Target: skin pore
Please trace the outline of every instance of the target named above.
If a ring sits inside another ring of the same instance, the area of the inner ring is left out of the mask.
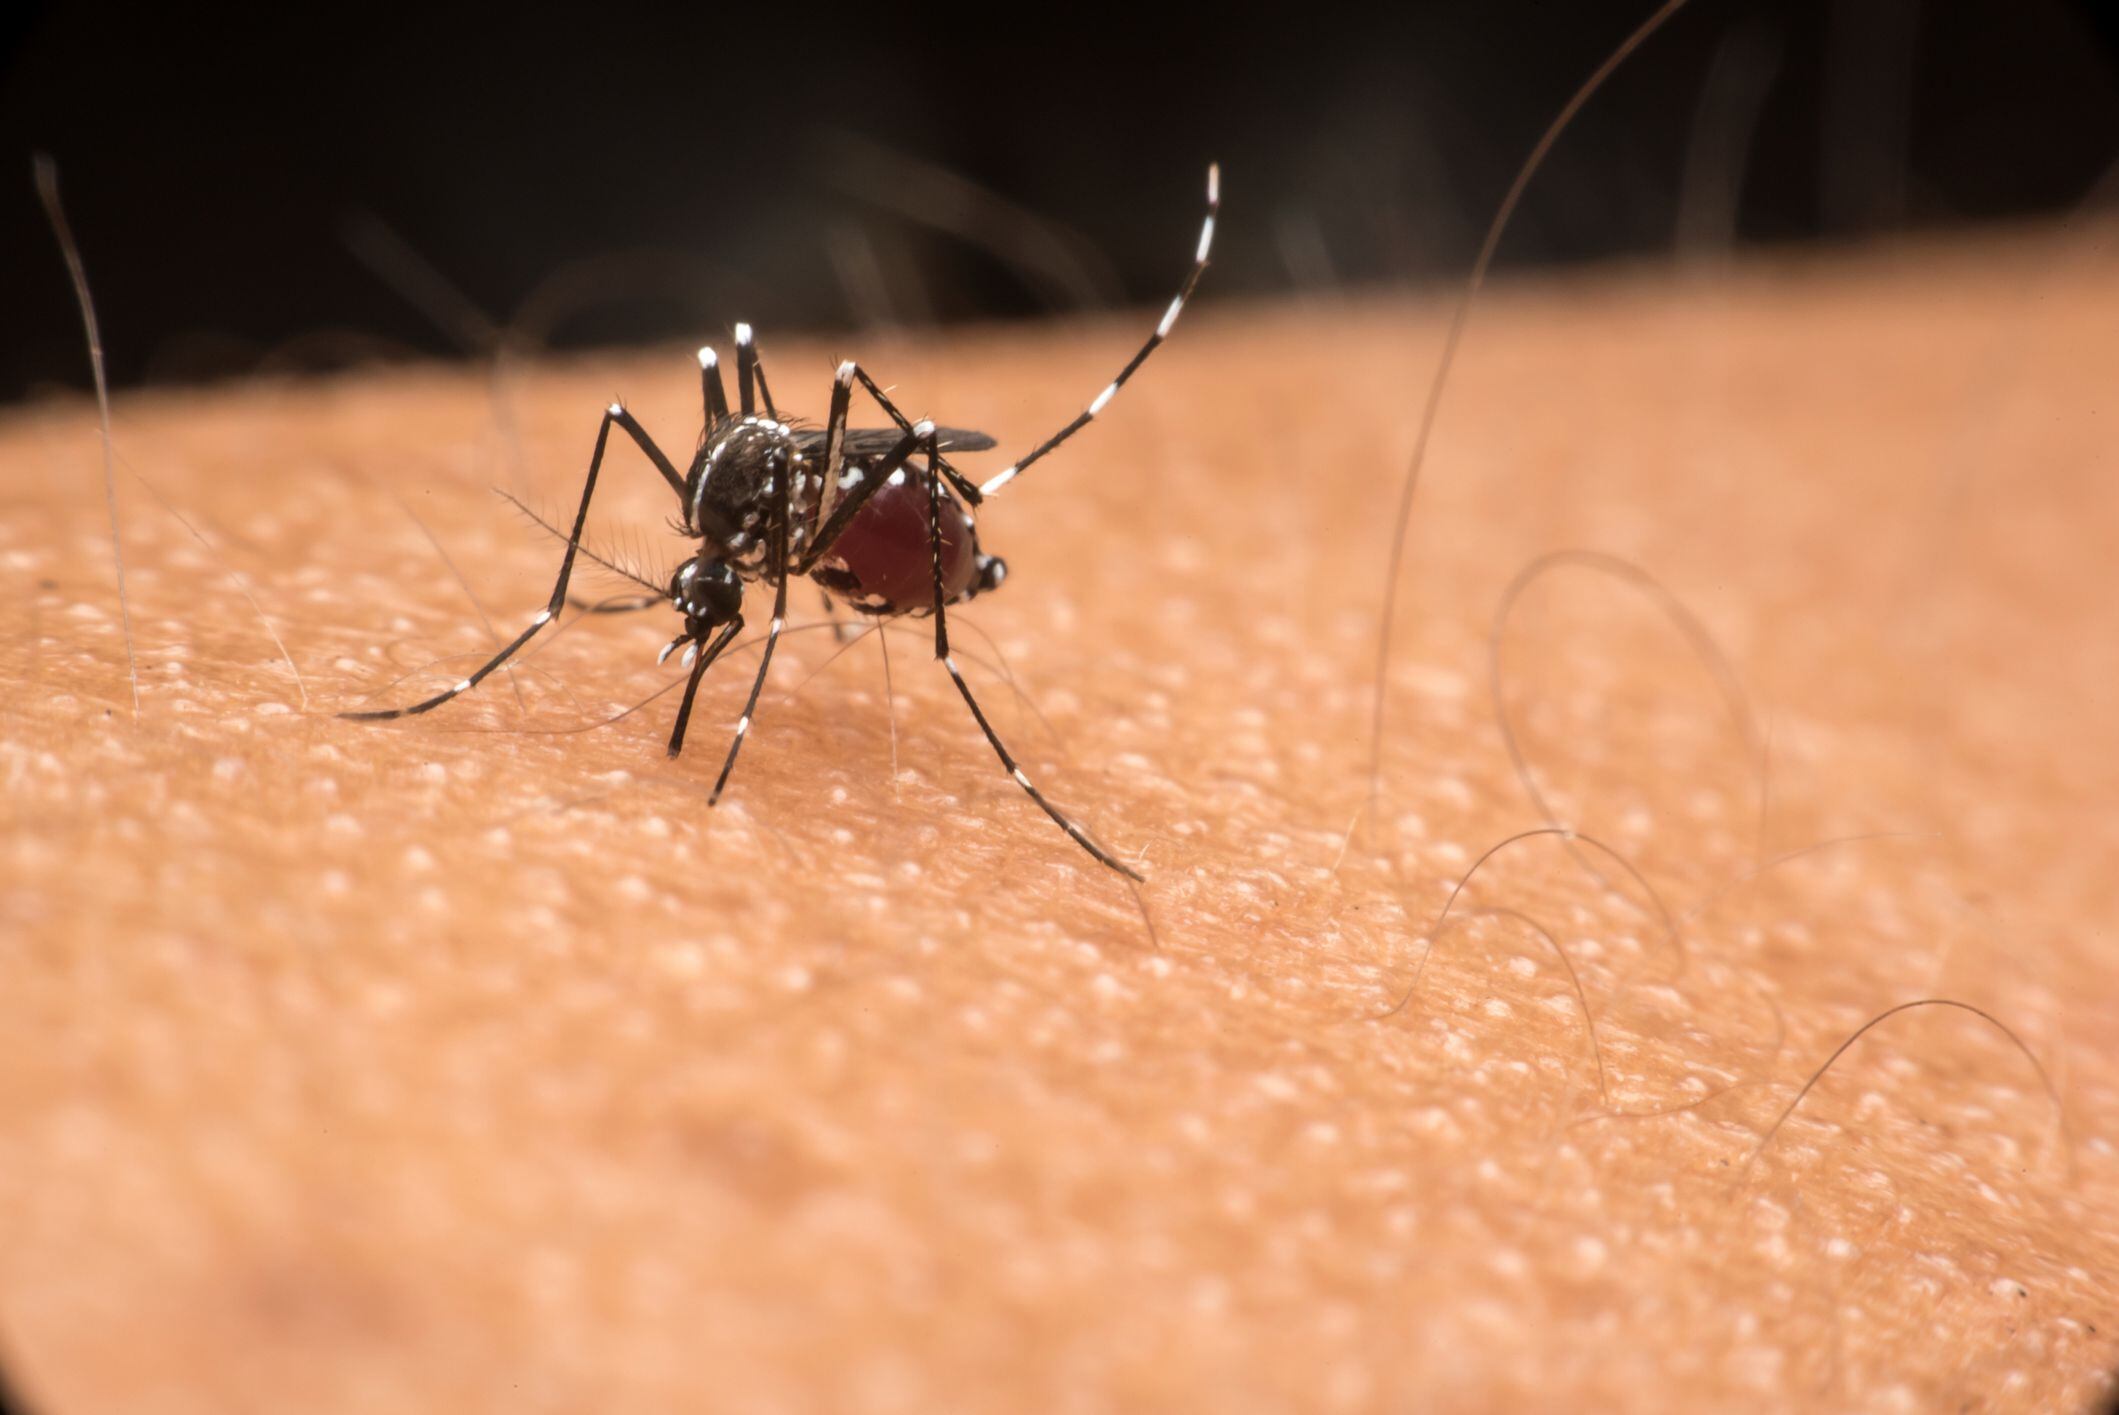
[[[1204,301],[1104,419],[981,512],[1008,584],[951,619],[966,673],[1032,779],[1145,876],[1152,944],[1132,895],[1039,815],[992,757],[913,620],[891,642],[896,761],[877,644],[788,637],[727,798],[705,802],[756,657],[716,666],[681,760],[661,755],[675,696],[591,731],[680,672],[654,665],[670,614],[588,619],[441,712],[380,726],[328,714],[409,700],[461,676],[541,605],[561,547],[486,490],[507,485],[550,520],[570,513],[600,409],[619,394],[666,448],[689,448],[699,396],[687,350],[523,368],[514,467],[478,370],[433,368],[120,399],[115,447],[142,703],[132,719],[90,410],[78,401],[15,410],[0,427],[4,813],[0,855],[0,1353],[39,1408],[534,1408],[1519,1407],[1568,1395],[1588,1407],[2082,1408],[2119,1362],[2115,1304],[2113,741],[2108,390],[2119,276],[2077,233],[1869,252],[1690,278],[1610,275],[1489,290],[1429,448],[1398,613],[1381,809],[1346,840],[1367,795],[1369,683],[1386,521],[1445,304],[1376,299],[1230,308]],[[761,340],[782,406],[820,416],[837,357],[860,355],[909,412],[996,434],[987,472],[1074,413],[1139,337],[1136,320],[835,347]],[[1454,885],[1489,846],[1546,823],[1513,768],[1487,682],[1495,607],[1526,563],[1566,547],[1623,557],[1677,596],[1742,678],[1757,742],[1673,619],[1622,578],[1563,564],[1515,596],[1499,649],[1506,716],[1548,809],[1631,864],[1549,834],[1498,851],[1434,927]],[[637,546],[652,579],[685,553],[654,470],[614,447],[589,543]],[[1956,1008],[1897,1015],[1852,1047],[1747,1170],[1766,1129],[1831,1049],[1883,1009],[1924,996],[1973,1002],[2015,1028],[2063,1094],[2067,1128],[2009,1039]]]

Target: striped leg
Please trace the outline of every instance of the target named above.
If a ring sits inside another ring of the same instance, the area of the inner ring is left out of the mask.
[[[805,542],[805,557],[817,534],[828,521],[839,490],[839,481],[842,474],[845,434],[851,399],[851,381],[859,369],[851,360],[841,363],[836,371],[826,427],[826,445],[815,518]]]
[[[924,420],[912,428],[873,469],[834,506],[828,519],[824,520],[811,537],[799,562],[789,568],[790,575],[807,575],[814,566],[829,555],[832,547],[859,511],[913,455],[923,439],[932,444],[935,440],[935,426]],[[827,473],[827,482],[836,482],[836,474]]]
[[[703,407],[706,427],[712,429],[729,418],[729,409],[722,383],[716,352],[709,346],[702,346],[698,351],[697,356],[701,369]]]
[[[1033,783],[1009,751],[982,710],[949,649],[942,563],[941,508],[941,480],[931,469],[927,478],[930,504],[930,540],[933,576],[936,657],[943,663],[984,736],[1002,764],[1034,803],[1096,861],[1137,884],[1145,881],[1142,875],[1123,863],[1091,837],[1084,828],[1057,808]],[[924,424],[929,462],[939,456],[932,427]]]
[[[738,322],[734,330],[737,347],[739,404],[741,413],[748,417],[755,411],[753,386],[755,380],[757,396],[763,400],[767,416],[777,421],[777,414],[755,346],[752,328],[748,323]]]
[[[936,430],[930,421],[910,422],[854,360],[843,361],[837,369],[826,425],[825,447],[817,509],[792,574],[805,575],[826,553],[855,514],[918,449],[921,438]],[[845,503],[839,501],[846,430],[853,384],[857,379],[904,433],[904,438],[850,490]],[[971,506],[979,504],[980,492],[944,462],[941,467],[955,489],[968,494]]]
[[[673,759],[681,752],[698,687],[705,672],[744,626],[744,619],[739,615],[726,625],[702,653],[695,641],[689,652],[690,674],[668,746],[667,755]]]
[[[982,484],[981,490],[989,496],[1031,465],[1053,451],[1100,414],[1127,381],[1168,336],[1208,264],[1219,206],[1218,164],[1209,166],[1207,181],[1207,207],[1193,263],[1180,288],[1152,334],[1117,375],[1076,418],[1029,453]]]
[[[795,469],[790,465],[778,478],[779,505],[773,519],[769,565],[776,579],[772,617],[756,675],[727,756],[711,792],[708,805],[718,804],[749,730],[786,615],[789,578],[791,574],[789,547],[794,504]],[[676,756],[682,739],[673,736],[669,755]],[[702,668],[694,667],[694,686]]]
[[[856,364],[848,364],[841,367],[841,378],[845,377],[848,367],[881,409],[894,421],[901,431],[911,433],[915,427],[867,373]],[[981,504],[984,495],[981,489],[964,478],[945,458],[939,462],[940,471],[949,482],[953,491],[974,508]]]
[[[557,615],[566,602],[568,586],[608,442],[608,433],[614,424],[628,434],[681,496],[684,482],[671,463],[636,420],[621,405],[613,404],[606,411],[598,432],[581,499],[559,572],[547,605],[518,636],[472,674],[439,694],[408,706],[388,709],[342,712],[337,716],[354,720],[387,720],[431,711],[472,688],[501,667]]]

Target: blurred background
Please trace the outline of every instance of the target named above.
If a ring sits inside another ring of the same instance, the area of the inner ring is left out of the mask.
[[[0,399],[86,381],[76,316],[28,177],[31,151],[52,152],[101,307],[115,381],[194,381],[386,358],[489,353],[498,339],[563,348],[715,336],[743,317],[774,333],[1012,318],[1163,299],[1189,250],[1206,161],[1225,164],[1229,215],[1211,292],[1217,298],[1459,278],[1517,164],[1567,95],[1652,5],[1462,0],[1357,9],[1134,9],[1120,16],[1034,4],[961,16],[824,2],[493,10],[445,5],[400,13],[29,3],[0,18],[0,233],[8,288]],[[1697,0],[1621,71],[1556,150],[1502,248],[1501,265],[1723,255],[1749,246],[1843,241],[2076,210],[2119,158],[2119,7],[2071,0]]]

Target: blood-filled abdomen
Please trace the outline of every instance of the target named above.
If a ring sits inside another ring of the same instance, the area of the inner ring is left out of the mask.
[[[929,531],[930,506],[927,486],[901,474],[878,490],[851,522],[833,546],[828,559],[840,562],[853,584],[840,587],[863,608],[913,610],[932,606],[933,576]],[[940,505],[941,566],[945,601],[960,599],[974,578],[977,558],[975,535],[964,511],[945,490]]]

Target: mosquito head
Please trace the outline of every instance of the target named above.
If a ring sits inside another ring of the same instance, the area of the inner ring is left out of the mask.
[[[738,617],[742,604],[742,584],[735,571],[714,554],[702,553],[684,562],[674,573],[669,589],[669,596],[674,606],[686,616],[686,632],[694,638],[703,638],[715,628]]]

